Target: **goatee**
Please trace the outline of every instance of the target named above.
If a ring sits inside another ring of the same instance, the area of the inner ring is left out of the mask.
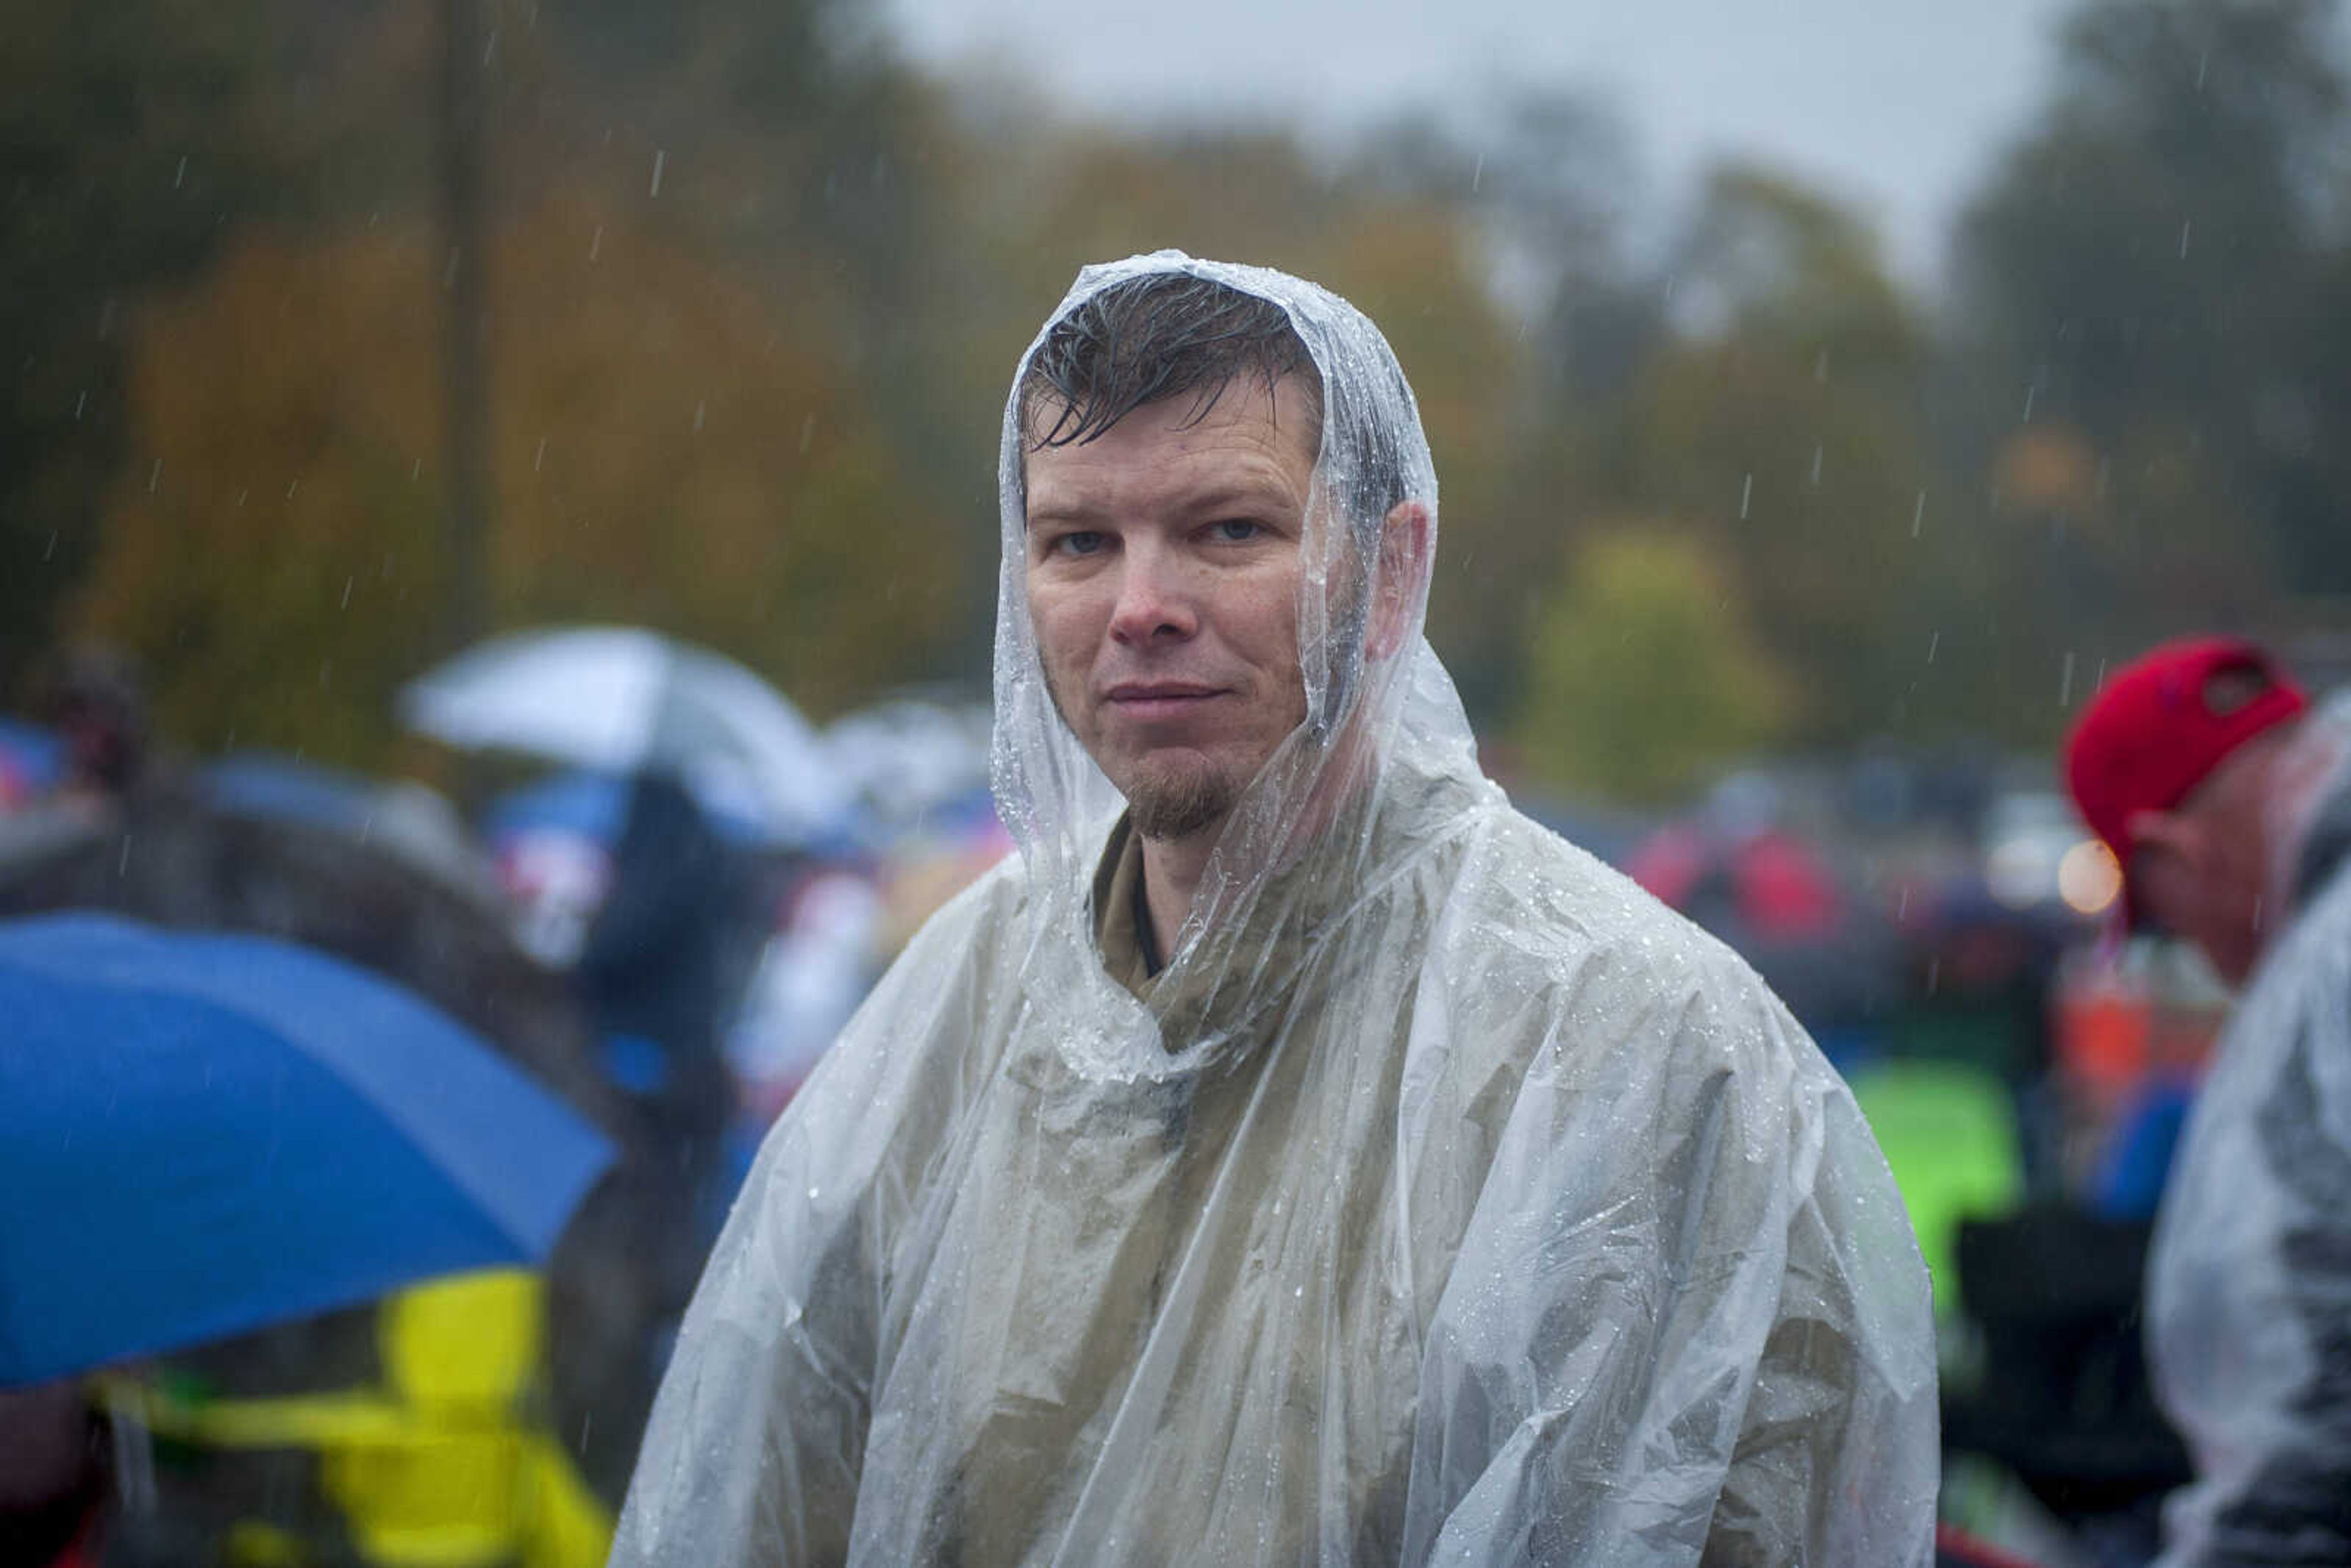
[[[1217,824],[1231,811],[1239,789],[1220,769],[1205,763],[1194,767],[1147,770],[1131,781],[1125,792],[1134,829],[1145,841],[1179,841],[1191,838]]]

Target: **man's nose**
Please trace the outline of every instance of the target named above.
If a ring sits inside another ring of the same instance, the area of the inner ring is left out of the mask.
[[[1157,641],[1184,641],[1197,632],[1197,620],[1193,593],[1181,563],[1154,544],[1126,549],[1121,565],[1118,595],[1113,612],[1110,634],[1119,643],[1139,645]]]

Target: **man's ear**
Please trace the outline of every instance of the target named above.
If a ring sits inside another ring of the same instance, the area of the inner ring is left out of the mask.
[[[1414,610],[1426,590],[1430,560],[1430,517],[1426,505],[1416,500],[1398,502],[1384,521],[1365,645],[1366,657],[1376,661],[1391,656],[1401,648],[1410,631]]]

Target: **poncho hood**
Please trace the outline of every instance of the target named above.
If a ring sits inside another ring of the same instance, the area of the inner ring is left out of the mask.
[[[999,473],[1002,556],[996,647],[993,777],[999,812],[1019,847],[1030,892],[1029,977],[1040,988],[1097,995],[1103,980],[1086,904],[1109,830],[1124,804],[1053,705],[1029,608],[1023,390],[1040,347],[1071,313],[1106,290],[1159,273],[1207,279],[1279,305],[1310,355],[1322,384],[1319,444],[1302,542],[1296,630],[1306,716],[1244,791],[1218,839],[1185,925],[1168,943],[1168,971],[1150,994],[1165,1024],[1160,1040],[1124,1047],[1090,1030],[1073,1034],[1071,1045],[1092,1071],[1155,1076],[1189,1070],[1233,1039],[1226,1015],[1201,999],[1238,989],[1262,990],[1271,954],[1292,972],[1316,946],[1340,937],[1348,895],[1394,872],[1403,857],[1426,850],[1438,818],[1493,791],[1477,769],[1473,736],[1452,683],[1424,636],[1426,574],[1405,586],[1396,652],[1381,658],[1365,653],[1365,601],[1389,497],[1400,496],[1422,508],[1428,552],[1436,547],[1437,482],[1412,390],[1385,338],[1357,308],[1321,287],[1268,268],[1203,260],[1171,250],[1084,268],[1021,359],[1004,413]]]

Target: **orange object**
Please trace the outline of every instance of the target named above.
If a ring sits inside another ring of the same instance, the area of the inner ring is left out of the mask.
[[[2109,977],[2074,990],[2061,990],[2055,1001],[2057,1053],[2061,1068],[2071,1085],[2085,1093],[2101,1113],[2115,1109],[2144,1077],[2149,1065],[2154,1009],[2146,990]]]

